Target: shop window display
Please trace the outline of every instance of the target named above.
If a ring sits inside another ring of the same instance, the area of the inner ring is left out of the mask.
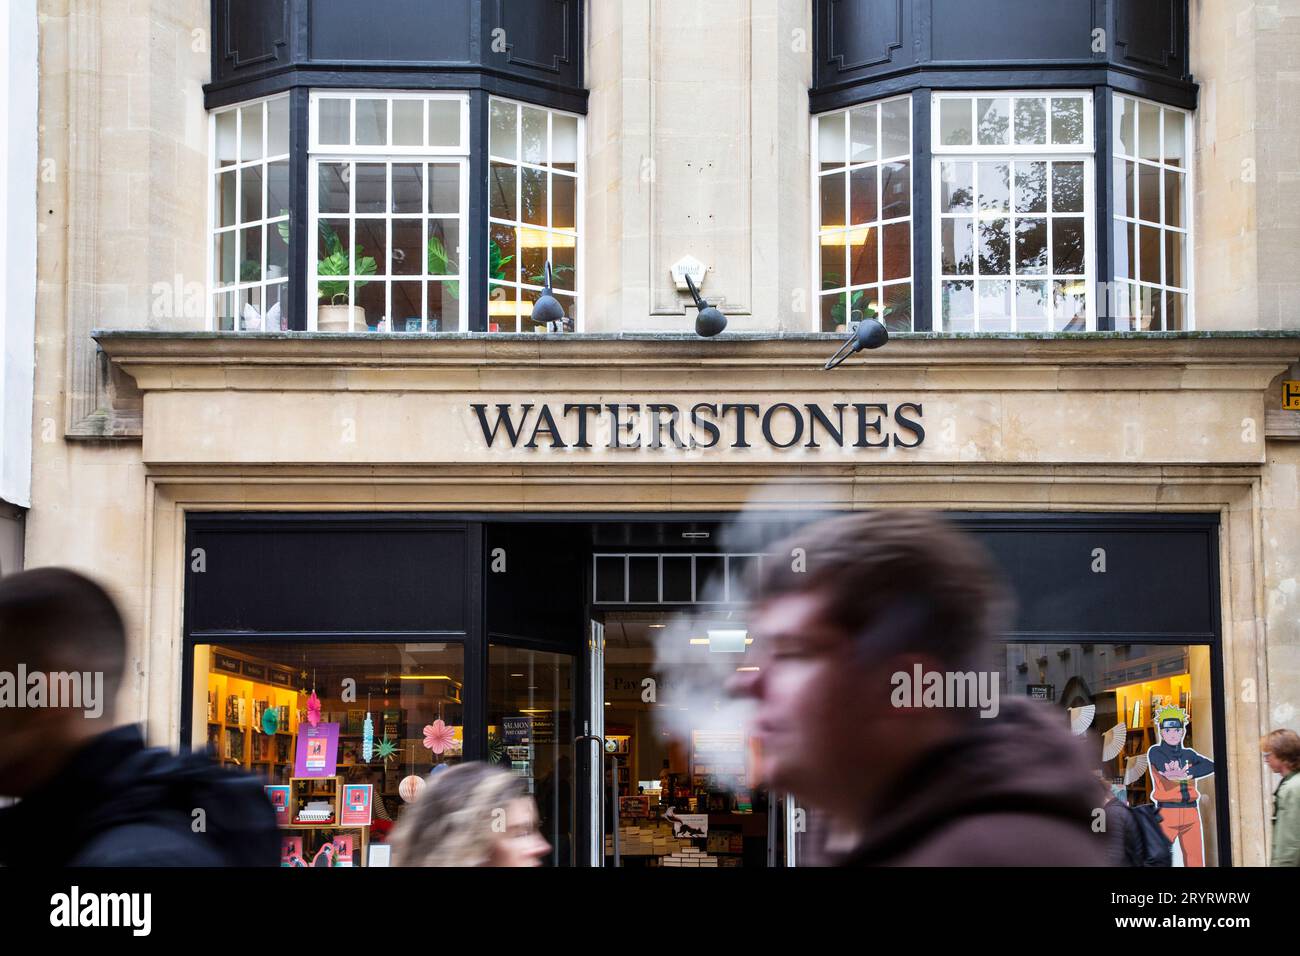
[[[282,830],[283,865],[367,865],[372,845],[383,845],[388,832],[429,774],[461,761],[464,749],[464,657],[462,645],[451,643],[310,643],[258,641],[194,647],[194,746],[207,748],[221,764],[263,777]]]

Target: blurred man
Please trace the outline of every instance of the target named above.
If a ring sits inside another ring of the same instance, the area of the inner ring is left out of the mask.
[[[135,726],[113,727],[114,701],[122,679],[126,644],[123,620],[109,596],[97,584],[69,570],[47,568],[0,578],[0,796],[19,797],[19,802],[0,811],[0,865],[154,866],[159,865],[277,865],[280,856],[273,812],[257,779],[222,771],[206,758],[147,748]]]
[[[1024,700],[997,701],[999,676],[987,667],[1010,609],[991,560],[972,539],[933,515],[897,511],[846,516],[810,525],[780,545],[765,559],[752,620],[759,670],[734,677],[733,692],[754,699],[763,780],[774,790],[788,790],[824,820],[826,861],[847,865],[1101,865],[1104,841],[1089,827],[1101,803],[1088,761],[1051,710]]]

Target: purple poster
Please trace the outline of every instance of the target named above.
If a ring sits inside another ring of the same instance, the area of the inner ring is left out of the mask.
[[[301,726],[297,741],[295,777],[306,778],[335,776],[336,770],[339,730],[339,723],[321,723],[313,727],[305,721]]]

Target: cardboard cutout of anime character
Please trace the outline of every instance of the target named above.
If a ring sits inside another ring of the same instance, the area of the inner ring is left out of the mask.
[[[1152,781],[1152,801],[1159,809],[1162,829],[1168,839],[1180,848],[1183,865],[1187,867],[1204,867],[1202,822],[1199,811],[1199,792],[1194,781],[1214,773],[1215,768],[1212,760],[1183,745],[1189,721],[1188,713],[1178,706],[1164,706],[1155,714],[1155,724],[1161,741],[1148,749],[1147,758]]]

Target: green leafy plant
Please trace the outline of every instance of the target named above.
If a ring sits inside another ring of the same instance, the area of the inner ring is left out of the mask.
[[[844,293],[837,297],[836,301],[831,310],[832,321],[836,324],[846,324],[867,318],[881,320],[894,310],[888,307],[878,312],[870,302],[864,303],[868,290],[860,290],[850,293]]]
[[[351,273],[357,276],[376,275],[378,266],[374,257],[364,255],[364,247],[356,245],[352,258],[336,232],[328,223],[320,222],[320,231],[328,255],[318,261],[317,272],[320,277],[349,276],[350,258],[355,259],[355,271]],[[318,288],[320,298],[326,300],[331,304],[338,304],[341,297],[346,305],[348,301],[348,283],[346,279],[335,281],[321,281]],[[359,278],[354,284],[357,291],[369,283]]]
[[[453,275],[459,273],[459,264],[454,260],[450,259],[448,251],[441,237],[435,235],[430,237],[428,244],[428,271],[430,275]],[[514,256],[504,256],[498,243],[492,240],[489,245],[489,275],[491,279],[500,281],[507,279],[505,267],[513,260]],[[459,298],[459,281],[453,281],[445,284],[446,291],[454,300]]]

